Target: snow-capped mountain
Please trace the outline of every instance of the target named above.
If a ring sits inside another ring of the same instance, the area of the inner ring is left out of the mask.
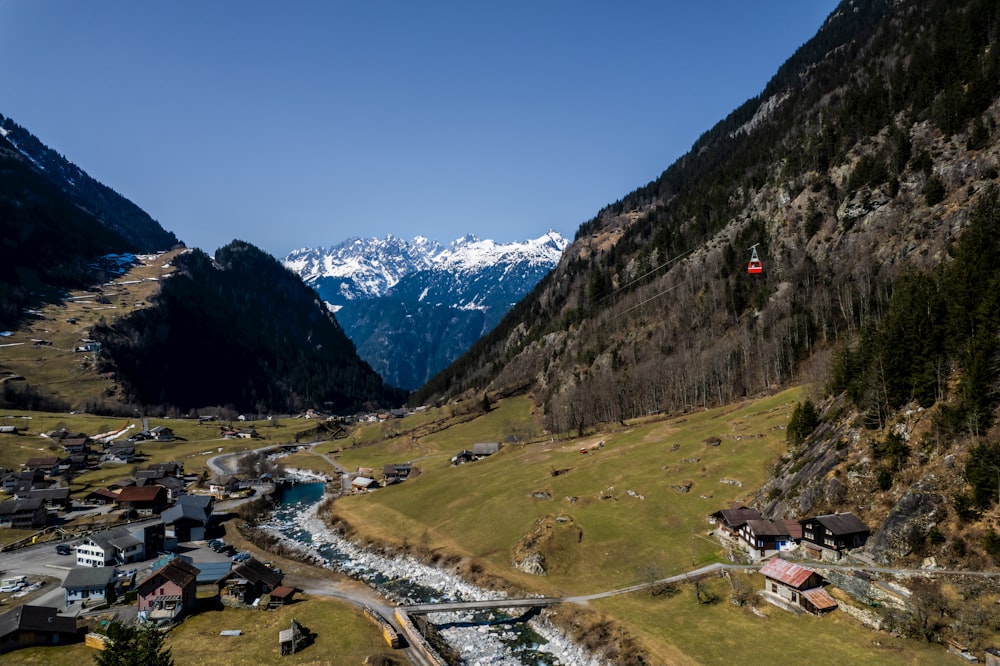
[[[337,313],[337,318],[366,361],[390,383],[406,389],[416,388],[460,355],[489,330],[556,265],[568,240],[552,230],[540,237],[520,243],[500,243],[468,235],[446,245],[420,236],[408,241],[390,235],[383,239],[352,238],[328,249],[303,248],[289,253],[283,264],[303,278]]]
[[[292,251],[284,260],[285,265],[318,291],[325,301],[337,309],[348,301],[368,299],[391,295],[395,287],[408,276],[425,271],[446,275],[471,274],[504,268],[503,275],[518,271],[532,271],[540,267],[547,271],[556,264],[568,241],[557,232],[549,231],[541,237],[521,243],[499,243],[469,235],[455,240],[447,246],[419,235],[408,241],[389,235],[384,238],[352,238],[328,249],[304,248]],[[461,298],[454,304],[462,305]]]

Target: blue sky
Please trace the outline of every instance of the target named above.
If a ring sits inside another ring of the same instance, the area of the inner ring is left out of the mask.
[[[568,236],[605,206],[658,176],[704,132],[745,100],[759,93],[776,69],[817,30],[837,4],[832,0],[677,2],[604,2],[548,0],[496,2],[451,2],[191,0],[0,0],[0,110],[98,179],[134,201],[187,243],[211,251],[237,237],[280,257],[297,247],[327,247],[353,236],[424,236],[446,242],[468,233],[503,241],[531,239],[552,228]]]

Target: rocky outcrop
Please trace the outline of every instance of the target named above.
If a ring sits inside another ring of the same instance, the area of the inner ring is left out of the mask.
[[[875,560],[886,565],[896,558],[910,554],[913,542],[922,540],[932,527],[945,517],[945,498],[933,488],[932,480],[924,479],[912,486],[902,497],[883,522],[881,526],[869,540],[867,549]]]

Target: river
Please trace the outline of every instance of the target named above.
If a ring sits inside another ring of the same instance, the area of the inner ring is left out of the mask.
[[[331,529],[317,516],[317,509],[323,498],[325,486],[321,483],[299,483],[284,490],[267,526],[275,532],[287,543],[314,556],[323,565],[365,582],[391,602],[420,603],[439,601],[461,601],[505,598],[505,593],[478,588],[451,573],[419,562],[409,557],[393,557],[371,552],[347,540]],[[600,666],[604,663],[576,645],[543,616],[532,613],[516,618],[497,611],[430,614],[428,619],[468,665],[475,666]]]

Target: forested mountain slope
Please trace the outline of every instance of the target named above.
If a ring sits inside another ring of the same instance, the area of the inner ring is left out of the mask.
[[[10,119],[0,116],[0,275],[0,327],[15,325],[26,306],[43,298],[55,299],[60,289],[82,286],[101,280],[93,264],[95,258],[110,253],[163,251],[177,244],[178,240],[134,204],[107,187],[97,182]]]
[[[554,431],[576,430],[655,411],[674,411],[728,402],[770,390],[809,369],[825,376],[823,353],[852,341],[883,319],[901,275],[926,274],[952,262],[952,246],[968,225],[969,212],[997,178],[1000,155],[996,125],[1000,55],[993,26],[1000,24],[997,3],[975,0],[965,2],[860,0],[841,4],[816,35],[783,64],[764,90],[703,135],[688,153],[654,180],[609,206],[581,227],[561,263],[493,332],[414,395],[414,402],[478,392],[532,392]],[[756,243],[765,267],[764,275],[747,275],[748,248]]]
[[[357,355],[353,345],[313,290],[273,258],[246,242],[235,241],[217,251],[213,259],[198,249],[177,258],[178,272],[165,280],[150,306],[93,328],[92,336],[103,345],[101,370],[117,372],[129,402],[146,408],[171,409],[184,413],[206,407],[221,407],[264,414],[293,412],[314,408],[345,412],[402,404],[406,394],[390,387]]]

